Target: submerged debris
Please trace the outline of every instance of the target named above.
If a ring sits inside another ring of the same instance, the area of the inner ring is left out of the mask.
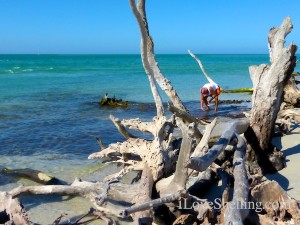
[[[104,97],[100,100],[99,105],[106,106],[119,107],[123,107],[127,108],[128,106],[128,101],[124,101],[121,99],[116,99],[115,96],[112,98],[108,98],[108,93],[106,93]]]

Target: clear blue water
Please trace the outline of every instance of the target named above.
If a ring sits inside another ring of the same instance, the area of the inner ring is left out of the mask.
[[[35,157],[44,157],[53,164],[58,156],[76,160],[86,159],[89,154],[98,150],[98,145],[94,138],[98,135],[106,144],[124,140],[108,118],[110,114],[120,118],[140,118],[149,121],[155,114],[155,109],[152,98],[147,77],[143,69],[139,55],[0,55],[0,153],[3,160],[0,165],[7,166],[22,167],[25,161],[18,163],[10,161],[12,157],[26,157],[36,169],[43,169],[45,165],[38,165],[34,163]],[[216,115],[212,111],[207,114],[199,110],[199,89],[206,81],[196,61],[187,54],[185,55],[156,55],[162,72],[172,83],[180,97],[195,116],[211,117]],[[231,89],[252,86],[248,70],[249,66],[269,62],[268,55],[199,55],[208,73],[224,89]],[[129,109],[100,107],[97,103],[105,93],[134,103]],[[222,104],[217,115],[224,115],[231,112],[244,110],[248,105],[239,105],[233,106]],[[251,99],[248,94],[222,94],[220,99]],[[144,103],[144,107],[140,107],[140,103]],[[162,98],[167,101],[166,95]],[[299,67],[295,70],[299,71]]]

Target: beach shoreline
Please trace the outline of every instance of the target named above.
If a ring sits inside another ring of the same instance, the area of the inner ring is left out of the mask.
[[[284,190],[286,190],[289,195],[299,201],[300,199],[300,181],[299,177],[300,165],[300,124],[294,123],[291,132],[285,135],[281,136],[273,137],[272,144],[277,147],[280,151],[282,151],[284,156],[286,160],[286,167],[283,169],[273,174],[267,174],[266,177],[270,180],[274,180],[278,182]],[[294,108],[299,114],[300,112],[300,108]]]

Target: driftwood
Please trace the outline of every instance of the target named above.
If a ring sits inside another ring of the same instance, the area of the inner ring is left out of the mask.
[[[293,220],[294,224],[300,224],[300,211],[299,206],[297,201],[289,196],[287,194],[280,186],[276,181],[266,181],[259,184],[254,187],[251,192],[251,196],[256,202],[260,203],[260,205],[265,211],[269,217],[273,220],[281,220],[279,221]]]
[[[234,141],[235,133],[241,134],[245,132],[249,126],[249,122],[246,118],[245,120],[237,121],[234,123],[227,129],[216,143],[206,154],[201,157],[197,158],[192,158],[187,162],[186,167],[196,170],[201,172],[207,169],[217,158],[224,150],[228,144],[232,141]]]
[[[3,224],[10,222],[17,225],[27,225],[31,224],[28,217],[26,212],[23,207],[20,203],[18,199],[13,199],[11,195],[5,192],[0,192],[0,223]]]
[[[248,199],[249,187],[247,174],[245,164],[246,144],[242,137],[236,135],[238,141],[236,149],[234,156],[234,180],[235,178],[234,187],[233,200],[226,205],[225,218],[225,225],[229,225],[231,224],[238,225],[238,224],[242,225],[244,220],[248,214],[249,208],[247,207]]]
[[[35,170],[29,168],[23,169],[15,169],[3,168],[1,172],[6,175],[12,176],[20,178],[25,178],[41,184],[45,184],[49,185],[52,184],[65,184],[67,183],[47,174],[41,171]]]
[[[275,124],[280,107],[283,100],[283,89],[286,82],[290,78],[296,64],[296,58],[295,53],[298,47],[292,44],[284,47],[285,37],[292,31],[292,25],[289,17],[286,17],[280,27],[271,29],[268,37],[270,56],[271,65],[263,64],[259,66],[253,66],[249,67],[250,74],[253,84],[252,107],[250,121],[250,126],[245,135],[251,150],[247,151],[247,156],[249,164],[250,172],[252,175],[258,173],[263,174],[267,172],[274,172],[281,169],[285,166],[284,160],[282,154],[272,147],[271,140]]]
[[[197,62],[198,63],[201,70],[205,76],[208,81],[208,82],[213,83],[217,83],[215,82],[214,82],[212,78],[209,76],[204,67],[202,63],[198,57],[193,54],[189,49],[188,52]]]
[[[292,109],[285,109],[286,105],[285,101],[281,106],[281,109],[278,114],[275,124],[279,127],[280,131],[280,132],[285,133],[285,134],[290,132],[292,129],[292,124],[293,122],[300,123],[300,114],[294,110]]]
[[[289,16],[283,22],[281,26],[277,28],[273,28],[270,30],[268,39],[271,65],[263,64],[259,66],[251,66],[249,70],[253,85],[252,108],[250,122],[250,126],[258,142],[258,146],[261,150],[266,152],[270,151],[270,144],[276,118],[279,111],[282,100],[284,86],[287,80],[290,78],[296,64],[296,58],[295,53],[298,47],[292,44],[284,47],[285,37],[292,31],[292,26]],[[249,142],[253,144],[253,141]]]
[[[170,81],[166,79],[166,78],[161,72],[157,62],[155,58],[154,51],[154,44],[149,32],[148,24],[146,16],[145,7],[145,0],[138,0],[136,4],[134,0],[129,0],[130,5],[133,13],[138,23],[141,34],[141,53],[143,65],[146,72],[148,76],[151,88],[155,101],[158,111],[162,111],[163,109],[161,98],[158,97],[159,95],[156,89],[155,81],[168,96],[172,102],[174,106],[182,110],[187,110],[178,96],[176,90],[172,86]],[[159,112],[158,115],[162,115]]]
[[[291,77],[287,82],[284,87],[284,102],[285,102],[296,107],[299,107],[300,105],[300,91],[297,86],[297,85],[295,84],[300,83],[299,80],[295,80],[297,79],[293,76],[291,76]]]

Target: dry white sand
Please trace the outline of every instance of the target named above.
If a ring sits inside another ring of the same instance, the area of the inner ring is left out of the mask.
[[[290,134],[285,135],[281,137],[274,137],[272,142],[277,148],[281,150],[286,158],[286,163],[287,167],[280,171],[274,174],[269,174],[265,176],[269,179],[277,181],[288,193],[292,197],[300,201],[300,124],[294,124],[293,129]],[[300,112],[299,108],[297,112]]]

